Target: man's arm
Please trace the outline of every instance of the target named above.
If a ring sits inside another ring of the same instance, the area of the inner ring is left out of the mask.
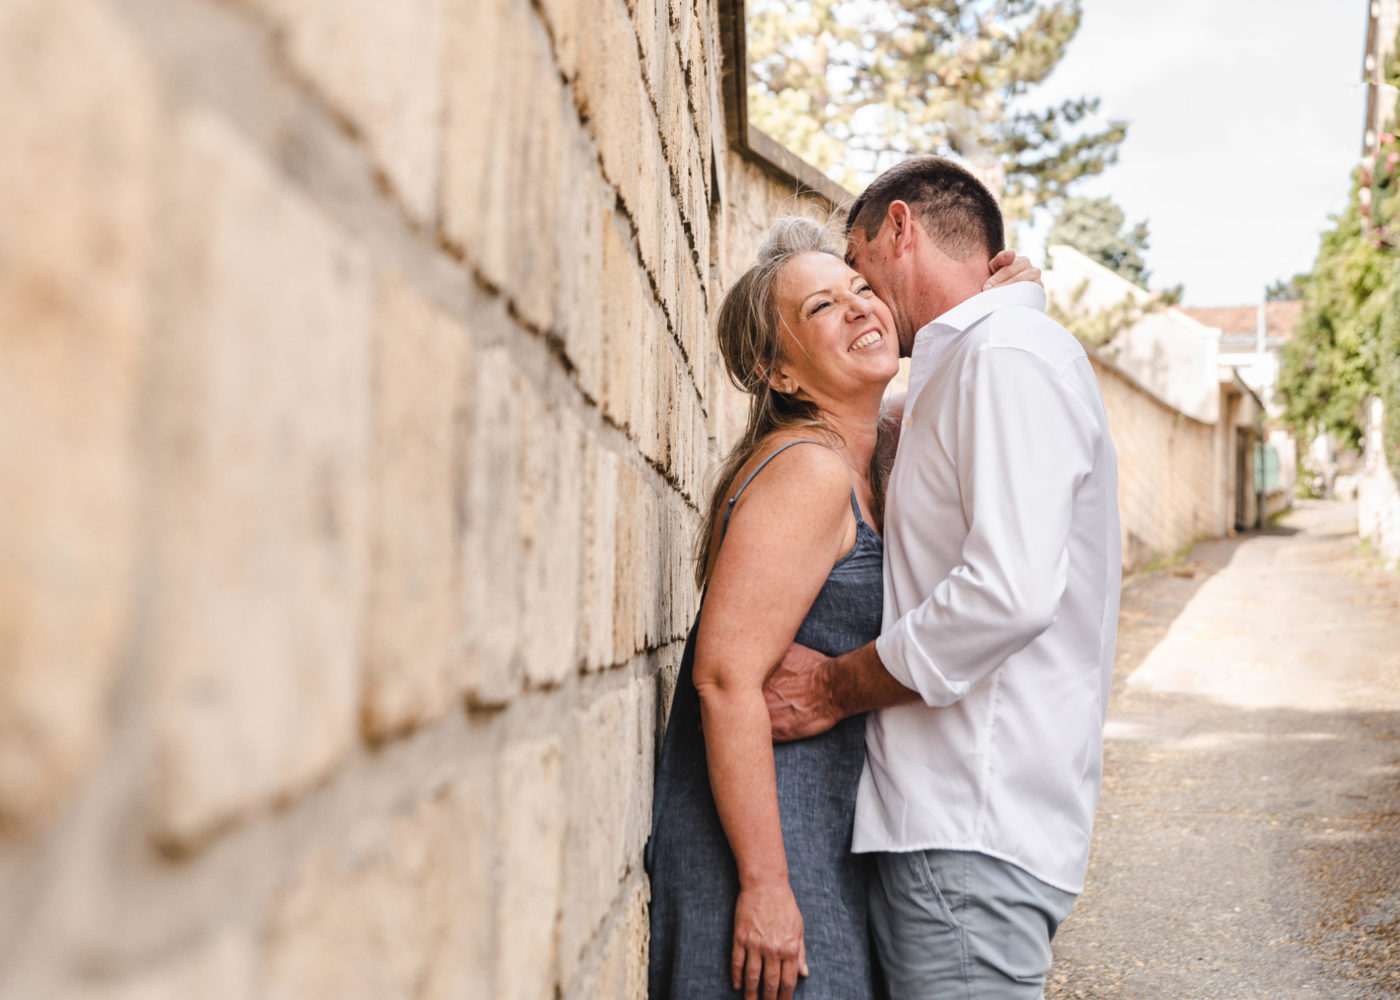
[[[829,729],[844,718],[867,711],[917,701],[919,694],[894,679],[881,665],[874,641],[833,659],[800,644],[792,644],[779,665],[765,682],[764,691],[773,731],[773,739],[781,742],[816,735]]]
[[[1053,624],[1067,583],[1069,535],[1076,489],[1094,467],[1101,431],[1086,404],[1072,388],[1070,366],[1089,363],[1079,353],[1054,365],[1040,354],[1004,343],[983,345],[970,362],[961,382],[956,440],[957,476],[968,530],[961,561],[921,604],[908,611],[875,641],[879,658],[890,674],[934,707],[960,700],[974,685]]]
[[[1099,431],[1084,404],[1042,357],[1014,347],[982,347],[961,385],[957,445],[959,485],[969,530],[960,562],[922,603],[905,614],[873,643],[833,661],[794,647],[769,679],[765,693],[779,739],[819,733],[849,715],[918,698],[933,706],[955,703],[980,680],[1051,625],[1066,584],[1068,535],[1075,488],[1093,466]]]

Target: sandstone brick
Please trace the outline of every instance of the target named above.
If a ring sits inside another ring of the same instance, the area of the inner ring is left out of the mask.
[[[575,135],[566,147],[568,166],[560,172],[559,214],[555,233],[557,252],[561,264],[558,285],[557,324],[567,356],[574,366],[579,389],[594,403],[602,400],[605,379],[604,316],[607,307],[604,297],[604,225],[612,225],[610,207],[615,204],[615,195],[606,190],[597,172],[596,159],[584,137]]]
[[[604,414],[617,426],[628,426],[633,418],[639,371],[635,361],[640,325],[646,300],[639,273],[628,243],[624,241],[621,222],[614,213],[607,212],[601,227],[602,250],[603,350],[603,374],[600,401]]]
[[[341,113],[363,132],[372,156],[415,217],[424,221],[434,218],[439,157],[444,0],[412,0],[389,4],[368,0],[250,0],[280,25],[290,63]]]
[[[159,120],[154,73],[107,5],[83,0],[15,0],[0,7],[0,122],[6,150],[0,161],[0,537],[0,829],[30,826],[49,814],[99,753],[106,735],[106,708],[130,631],[131,585],[138,498],[136,420],[150,306],[147,280]]]
[[[251,1000],[255,996],[256,952],[251,935],[236,929],[227,929],[157,962],[151,967],[116,980],[103,980],[78,986],[70,995],[73,1000],[185,1000],[196,996],[210,1000]]]
[[[564,846],[563,897],[560,943],[561,974],[566,989],[578,970],[581,957],[616,897],[629,860],[627,850],[635,839],[631,837],[628,811],[619,794],[630,800],[646,778],[638,768],[636,690],[632,685],[604,694],[571,721],[570,752],[563,771],[568,819]],[[614,808],[599,809],[599,802],[614,802]]]
[[[264,995],[271,1000],[437,1000],[492,996],[492,940],[491,867],[493,832],[481,804],[489,799],[487,776],[478,774],[458,781],[402,819],[384,837],[357,851],[324,847],[311,856],[293,884],[274,904],[267,940]]]
[[[638,338],[632,364],[638,376],[636,390],[632,396],[633,406],[629,422],[636,442],[643,455],[655,464],[661,460],[660,440],[664,427],[658,419],[658,400],[668,390],[664,383],[668,371],[659,368],[661,352],[666,336],[664,322],[649,305],[643,305],[643,321],[636,331]]]
[[[578,72],[579,46],[579,34],[587,30],[587,23],[584,19],[587,7],[574,0],[542,0],[542,10],[549,25],[558,67],[565,77],[572,80]]]
[[[639,880],[630,888],[622,911],[613,923],[599,963],[595,988],[590,995],[598,1000],[644,1000],[647,995],[646,969],[649,933],[648,892],[644,883]]]
[[[520,506],[518,467],[521,457],[523,404],[528,385],[503,347],[492,346],[476,352],[477,361],[469,433],[465,450],[466,483],[464,488],[465,536],[462,570],[465,630],[464,649],[467,690],[475,702],[487,704],[504,703],[520,686],[523,670],[518,651],[525,572],[517,528]]]
[[[582,645],[585,667],[591,670],[614,664],[613,621],[616,565],[615,528],[617,523],[619,466],[617,458],[590,435],[585,444],[585,465],[586,501],[582,614]]]
[[[569,409],[547,406],[541,397],[530,390],[522,401],[524,430],[520,455],[520,503],[518,524],[524,572],[520,638],[527,680],[536,685],[556,685],[575,669],[579,661],[578,646],[580,550],[582,535],[582,436],[577,417]]]
[[[658,103],[659,87],[663,74],[660,62],[665,58],[669,39],[668,13],[665,7],[665,0],[630,0],[629,5],[634,29],[641,57],[641,67],[644,79],[654,103]]]
[[[558,210],[561,164],[573,115],[549,51],[548,37],[529,5],[508,0],[445,0],[447,15],[443,171],[443,228],[449,239],[458,244],[492,284],[507,291],[520,315],[533,325],[545,330],[554,324],[559,262],[553,233]]]
[[[163,281],[168,305],[156,378],[155,544],[148,644],[157,731],[154,800],[157,833],[165,840],[188,843],[255,805],[271,802],[328,773],[353,743],[359,684],[357,648],[364,578],[365,478],[370,346],[370,277],[363,252],[274,174],[260,156],[219,120],[193,111],[180,122],[171,207],[171,253]]]
[[[470,364],[468,331],[411,289],[396,275],[382,282],[375,326],[374,383],[374,437],[370,484],[370,573],[366,609],[365,689],[361,715],[368,734],[378,739],[440,716],[459,692],[460,658],[457,645],[462,600],[457,588],[461,564],[456,516],[456,462],[464,416],[464,385]]]
[[[503,752],[500,768],[497,814],[497,996],[502,1000],[552,1000],[558,970],[558,926],[564,833],[564,814],[561,783],[561,749],[558,739],[548,738],[512,745]]]
[[[643,850],[650,835],[652,820],[652,791],[655,766],[655,748],[654,737],[657,727],[656,683],[652,677],[644,676],[632,680],[629,698],[634,712],[628,723],[624,750],[625,756],[622,773],[628,776],[624,800],[623,851],[628,871],[641,872]]]
[[[629,464],[621,463],[618,484],[617,518],[615,529],[615,562],[612,663],[624,662],[643,646],[642,605],[647,584],[646,575],[650,561],[643,556],[643,522],[646,516],[644,507],[646,486],[639,472]]]

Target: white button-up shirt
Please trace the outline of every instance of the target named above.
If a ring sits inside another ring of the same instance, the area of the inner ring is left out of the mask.
[[[1002,858],[1063,891],[1081,892],[1102,772],[1102,731],[1112,668],[1121,578],[1116,459],[1097,382],[1085,352],[1073,336],[1044,315],[1045,293],[1035,285],[1020,283],[977,294],[919,330],[913,348],[905,420],[888,488],[885,525],[884,618],[876,649],[886,669],[923,701],[870,714],[854,834],[855,851],[968,850]]]

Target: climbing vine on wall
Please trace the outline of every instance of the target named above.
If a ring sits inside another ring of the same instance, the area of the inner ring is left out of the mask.
[[[1285,420],[1304,441],[1328,430],[1344,444],[1360,448],[1364,431],[1363,403],[1369,396],[1380,396],[1386,407],[1386,457],[1400,475],[1400,137],[1393,131],[1384,134],[1369,178],[1358,168],[1347,207],[1323,236],[1317,258],[1305,282],[1304,311],[1294,340],[1285,347],[1279,386],[1285,405]],[[1386,68],[1390,82],[1400,80],[1400,66],[1393,57]]]

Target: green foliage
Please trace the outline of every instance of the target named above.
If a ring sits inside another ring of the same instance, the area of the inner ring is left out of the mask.
[[[1125,217],[1121,208],[1109,197],[1095,198],[1070,197],[1064,201],[1047,236],[1047,244],[1067,244],[1120,276],[1143,288],[1147,287],[1148,273],[1142,255],[1148,247],[1148,231],[1146,222],[1139,222],[1130,229],[1125,228]]]
[[[1115,160],[1127,126],[1116,120],[1095,129],[1089,122],[1098,109],[1098,99],[1082,98],[1039,110],[1027,110],[1020,99],[1051,72],[1081,24],[1079,0],[752,0],[748,4],[749,112],[754,124],[823,170],[848,184],[861,168],[873,173],[910,154],[952,155],[965,159],[998,189],[1009,224],[1027,218],[1034,207],[1060,197],[1079,178],[1100,172]]]
[[[1267,287],[1265,297],[1268,302],[1301,300],[1304,296],[1304,292],[1309,275],[1305,273],[1298,273],[1287,279],[1276,280]]]
[[[1400,216],[1394,160],[1387,163],[1385,150],[1376,166],[1378,177],[1373,190],[1372,228],[1367,232],[1361,212],[1363,186],[1358,172],[1347,208],[1323,236],[1315,265],[1305,285],[1304,310],[1295,338],[1285,347],[1279,387],[1285,406],[1284,418],[1302,440],[1307,440],[1324,431],[1332,431],[1346,445],[1361,447],[1364,427],[1362,405],[1366,397],[1379,394],[1386,407],[1391,464],[1400,466],[1400,258],[1390,241]]]

